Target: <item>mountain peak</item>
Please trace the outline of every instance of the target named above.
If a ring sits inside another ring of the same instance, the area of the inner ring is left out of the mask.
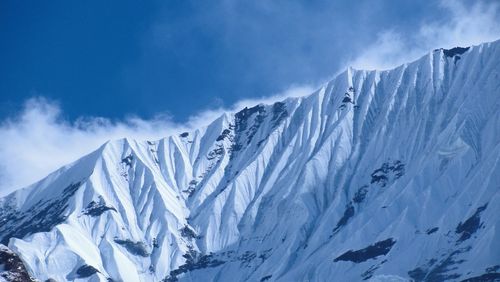
[[[366,71],[349,68],[309,96],[284,100],[269,105],[261,104],[223,115],[204,128],[152,141],[125,139],[110,141],[94,152],[55,172],[40,182],[0,199],[0,239],[24,261],[30,274],[40,280],[145,281],[249,280],[254,281],[330,280],[333,276],[352,281],[386,278],[422,280],[470,279],[499,276],[496,243],[500,195],[495,183],[499,178],[500,134],[497,129],[499,117],[500,57],[498,43],[435,51],[415,61],[387,71]]]

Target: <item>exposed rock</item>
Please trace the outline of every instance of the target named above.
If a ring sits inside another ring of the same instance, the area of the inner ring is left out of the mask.
[[[21,260],[18,255],[13,252],[8,248],[0,243],[0,282],[2,278],[6,281],[13,282],[30,282],[35,280],[31,277],[26,268],[24,264]]]
[[[114,238],[114,242],[123,246],[132,254],[144,257],[148,257],[150,254],[146,245],[142,242],[135,242],[127,239],[125,240]]]
[[[453,47],[455,48],[447,49],[443,49],[443,52],[446,57],[453,57],[457,55],[461,55],[470,49],[470,47]]]
[[[470,247],[455,250],[448,254],[443,254],[444,258],[442,259],[432,259],[425,265],[414,269],[408,272],[408,275],[417,282],[420,281],[444,281],[452,279],[458,279],[461,275],[460,273],[452,272],[458,270],[458,267],[455,266],[464,262],[464,260],[458,258],[459,255],[469,251]]]
[[[357,263],[363,262],[377,257],[379,256],[386,255],[391,249],[396,242],[393,238],[390,238],[385,240],[377,242],[374,244],[362,249],[354,251],[350,250],[344,253],[338,257],[334,259],[334,262],[343,261],[351,261]]]
[[[106,211],[116,211],[115,207],[107,206],[103,198],[100,195],[98,202],[94,201],[91,201],[84,210],[83,214],[92,216],[94,217],[99,216],[105,212]]]
[[[405,171],[405,165],[401,161],[397,160],[393,162],[387,162],[382,165],[379,169],[374,170],[371,176],[371,184],[375,183],[380,185],[381,187],[385,187],[389,182],[397,179],[404,175]]]
[[[368,193],[368,185],[363,185],[365,186],[360,187],[356,193],[355,194],[353,198],[353,202],[358,204],[364,201],[365,198],[367,193]]]
[[[268,275],[263,277],[260,279],[260,282],[263,282],[268,280],[272,278],[272,275]]]
[[[438,231],[440,229],[437,227],[436,227],[426,230],[426,234],[429,235],[434,233]]]
[[[77,269],[76,274],[77,274],[79,278],[85,278],[93,275],[100,272],[97,269],[90,265],[83,265]]]
[[[460,281],[463,282],[499,282],[500,280],[500,273],[486,273],[481,275],[473,277],[471,277]]]
[[[458,242],[462,242],[470,238],[473,234],[477,232],[478,230],[482,225],[480,216],[482,212],[486,209],[488,204],[486,204],[476,209],[475,213],[464,222],[460,222],[455,231],[458,234],[460,234],[460,238],[456,241]]]
[[[336,234],[340,229],[341,228],[346,225],[349,219],[353,216],[354,216],[355,212],[354,205],[353,207],[352,203],[349,203],[346,207],[346,208],[342,217],[337,224],[333,231],[333,234]]]

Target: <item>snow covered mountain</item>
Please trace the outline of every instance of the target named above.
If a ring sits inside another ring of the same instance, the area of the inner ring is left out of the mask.
[[[154,141],[121,140],[108,142],[96,151],[58,170],[39,182],[0,199],[0,241],[21,258],[31,275],[42,281],[406,281],[498,281],[500,273],[500,41],[472,47],[434,50],[418,60],[387,71],[347,70],[313,94],[302,98],[290,98],[272,105],[261,105],[222,115],[207,127]]]

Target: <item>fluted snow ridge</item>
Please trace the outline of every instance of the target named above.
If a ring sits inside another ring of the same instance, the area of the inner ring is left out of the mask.
[[[41,280],[140,281],[236,281],[326,281],[336,278],[343,281],[370,279],[457,280],[486,275],[495,276],[500,267],[498,221],[499,208],[500,158],[500,45],[499,41],[463,49],[435,50],[416,61],[388,71],[367,71],[348,69],[310,96],[244,109],[237,113],[226,113],[205,128],[155,141],[120,140],[109,142],[93,153],[57,171],[41,181],[0,200],[0,238],[22,258],[33,275]]]

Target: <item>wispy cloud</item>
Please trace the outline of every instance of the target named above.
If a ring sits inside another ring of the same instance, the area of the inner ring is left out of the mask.
[[[228,108],[219,108],[215,110],[205,110],[190,118],[183,124],[173,122],[168,115],[160,115],[153,119],[147,120],[136,117],[129,117],[122,121],[113,121],[109,119],[98,117],[82,117],[73,122],[64,119],[64,113],[57,103],[40,97],[28,100],[19,114],[4,121],[0,125],[0,159],[4,160],[0,165],[0,196],[26,186],[39,180],[51,172],[93,151],[107,141],[126,137],[141,140],[155,140],[187,130],[195,129],[207,125],[225,112],[234,112],[247,106],[251,106],[261,103],[271,103],[289,97],[303,96],[312,92],[314,88],[307,86],[299,86],[290,88],[282,93],[268,97],[257,99],[243,100]]]
[[[173,124],[166,116],[160,116],[151,120],[144,120],[135,117],[131,117],[119,122],[114,122],[108,119],[95,117],[81,118],[74,122],[70,122],[64,119],[62,111],[56,102],[40,98],[33,98],[26,102],[21,113],[4,121],[0,125],[0,157],[3,161],[0,165],[0,195],[8,193],[14,189],[23,187],[36,181],[63,165],[67,164],[96,149],[107,140],[128,137],[142,139],[153,139],[170,134],[172,130],[179,129],[178,125]]]
[[[431,22],[423,22],[415,33],[407,33],[399,32],[393,29],[381,31],[378,35],[376,41],[366,47],[367,48],[347,64],[358,69],[388,69],[416,59],[425,53],[436,48],[450,48],[458,46],[468,46],[496,40],[500,38],[500,8],[498,3],[477,1],[471,5],[466,5],[466,1],[454,0],[442,0],[440,4],[440,11],[443,15],[442,19]]]

